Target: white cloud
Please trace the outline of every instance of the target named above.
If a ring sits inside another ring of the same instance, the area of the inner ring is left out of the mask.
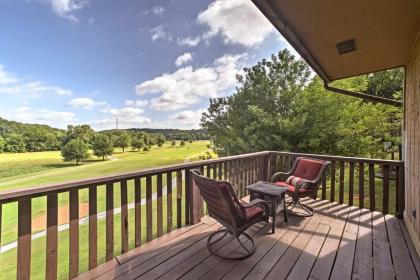
[[[177,38],[177,44],[180,46],[189,46],[193,47],[196,46],[200,43],[201,39],[200,35],[195,37],[189,37],[181,38]]]
[[[175,62],[175,64],[178,68],[179,67],[187,63],[192,61],[193,59],[193,55],[191,53],[187,52],[183,54],[179,56],[178,56]]]
[[[179,112],[169,117],[169,121],[167,122],[172,126],[170,127],[175,127],[189,129],[195,129],[199,128],[199,124],[202,116],[202,113],[207,109],[201,109],[193,111],[191,110],[187,110]]]
[[[206,25],[209,27],[209,31],[203,36],[203,39],[207,39],[219,34],[224,38],[225,43],[235,43],[250,47],[255,46],[263,42],[266,37],[274,30],[273,26],[255,6],[251,1],[245,0],[228,0],[230,1],[217,0],[209,5],[208,8],[200,13],[197,18],[198,22]]]
[[[17,78],[12,74],[5,71],[3,65],[0,65],[0,85],[4,85],[16,83],[17,82]]]
[[[162,6],[154,6],[151,11],[153,11],[151,12],[155,15],[160,15],[164,13],[165,12],[165,8]]]
[[[227,54],[215,60],[211,66],[198,68],[195,69],[191,66],[181,68],[172,73],[166,73],[151,80],[146,81],[136,86],[136,91],[138,95],[155,94],[160,94],[160,96],[151,100],[151,104],[154,109],[162,111],[172,111],[182,109],[199,102],[203,99],[220,96],[227,90],[236,85],[236,75],[240,70],[242,61],[248,54],[230,55]]]
[[[70,96],[74,93],[71,90],[67,89],[41,81],[25,81],[25,79],[21,79],[6,71],[2,65],[0,65],[0,94],[19,95],[23,95],[23,97],[27,97],[32,98],[37,97],[41,95],[50,94],[61,96]]]
[[[44,124],[59,128],[65,128],[69,124],[73,124],[77,122],[77,120],[74,113],[68,112],[54,111],[43,109],[37,109],[29,107],[20,107],[5,116],[9,119],[25,123],[33,123]]]
[[[116,122],[118,118],[118,122],[119,128],[136,128],[150,126],[152,120],[142,115],[143,110],[135,107],[128,107],[121,108],[112,108],[103,112],[110,114],[105,118],[91,121],[90,124],[96,129],[112,129],[116,127]]]
[[[89,4],[89,1],[85,0],[49,0],[53,11],[57,16],[68,19],[72,21],[77,22],[79,21],[77,17],[74,15],[74,11],[75,12],[82,9],[87,5]]]
[[[151,38],[153,42],[159,39],[166,39],[170,41],[172,40],[172,36],[169,32],[165,31],[164,27],[161,25],[156,26],[156,27],[149,29],[149,31],[151,34]]]
[[[90,98],[84,97],[80,97],[78,98],[74,98],[69,101],[68,106],[72,107],[73,108],[79,108],[89,110],[91,110],[98,107],[102,107],[107,105],[107,102],[103,101],[96,101]]]
[[[144,107],[148,105],[149,103],[149,101],[147,100],[137,99],[139,100],[125,100],[125,105],[129,107]]]

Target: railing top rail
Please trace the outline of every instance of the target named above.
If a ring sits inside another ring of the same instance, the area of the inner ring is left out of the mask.
[[[162,173],[182,170],[196,168],[210,164],[259,156],[265,155],[269,155],[270,151],[265,151],[261,152],[251,153],[226,157],[195,162],[177,164],[144,169],[133,172],[119,173],[114,175],[97,177],[87,179],[37,186],[21,189],[12,190],[0,192],[0,204],[12,202],[46,195],[52,193],[56,193],[65,192],[74,189],[80,189],[96,185],[103,185],[112,182],[118,182],[122,180],[129,180],[140,177]]]
[[[332,161],[345,161],[361,163],[370,163],[388,165],[404,166],[404,161],[398,160],[375,159],[367,158],[348,157],[338,156],[324,155],[312,154],[300,153],[286,152],[282,152],[272,151],[271,154],[285,155],[287,156],[306,157],[310,157]]]

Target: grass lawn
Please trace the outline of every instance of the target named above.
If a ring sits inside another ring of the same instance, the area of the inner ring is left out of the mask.
[[[198,156],[208,151],[208,141],[199,141],[192,143],[187,143],[185,147],[175,146],[171,146],[167,144],[160,148],[155,146],[149,152],[117,151],[113,156],[115,160],[89,162],[81,165],[64,168],[57,168],[23,175],[11,176],[7,178],[3,178],[0,184],[0,191],[29,187],[34,186],[87,178],[99,176],[105,176],[118,173],[139,170],[146,168],[172,164],[181,163],[187,160],[197,160]],[[17,203],[3,204],[2,244],[6,244],[17,239]],[[32,220],[40,219],[45,220],[46,210],[46,197],[32,199]],[[42,153],[27,153],[23,154],[15,154],[23,166],[25,162],[29,166],[34,163],[32,155],[35,154],[35,158],[39,160],[42,158]],[[119,184],[114,184],[114,204],[116,208],[120,205],[120,191]],[[98,209],[105,209],[105,191],[98,190]],[[68,193],[59,194],[59,204],[60,210],[68,206]],[[88,191],[81,191],[79,195],[79,200],[82,209],[88,202]],[[134,195],[133,180],[128,181],[128,197],[129,201],[134,201]],[[12,165],[13,159],[9,155],[5,155],[9,160],[3,159],[0,164],[0,169],[8,165]],[[52,158],[51,154],[56,153],[56,159],[60,159],[59,152],[45,152]],[[143,179],[142,184],[142,197],[145,197],[145,182]],[[156,187],[156,178],[152,179],[154,191]],[[166,176],[163,176],[163,185],[166,185]],[[81,211],[81,217],[86,216],[86,212]],[[34,232],[42,229],[34,226]]]

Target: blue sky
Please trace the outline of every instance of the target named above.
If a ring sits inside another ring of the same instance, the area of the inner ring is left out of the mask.
[[[173,128],[197,128],[201,114],[208,106],[209,98],[232,94],[236,85],[235,76],[241,69],[288,46],[282,38],[249,0],[230,0],[204,1],[182,0],[163,1],[129,0],[122,1],[106,0],[0,0],[0,32],[2,36],[0,47],[0,117],[28,123],[42,123],[65,129],[67,124],[89,124],[96,130],[115,128],[115,119],[119,119],[120,128],[140,127]]]

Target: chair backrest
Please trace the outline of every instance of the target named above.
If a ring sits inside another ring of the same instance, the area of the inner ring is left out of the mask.
[[[191,171],[195,185],[197,186],[204,200],[207,204],[209,215],[214,218],[227,227],[229,226],[236,227],[245,217],[245,211],[236,195],[232,186],[229,182],[208,178],[201,175],[200,171],[196,170]]]
[[[317,181],[321,179],[323,174],[324,173],[329,163],[328,161],[321,160],[309,158],[298,157],[293,165],[291,175],[305,179],[311,181],[315,180]]]

